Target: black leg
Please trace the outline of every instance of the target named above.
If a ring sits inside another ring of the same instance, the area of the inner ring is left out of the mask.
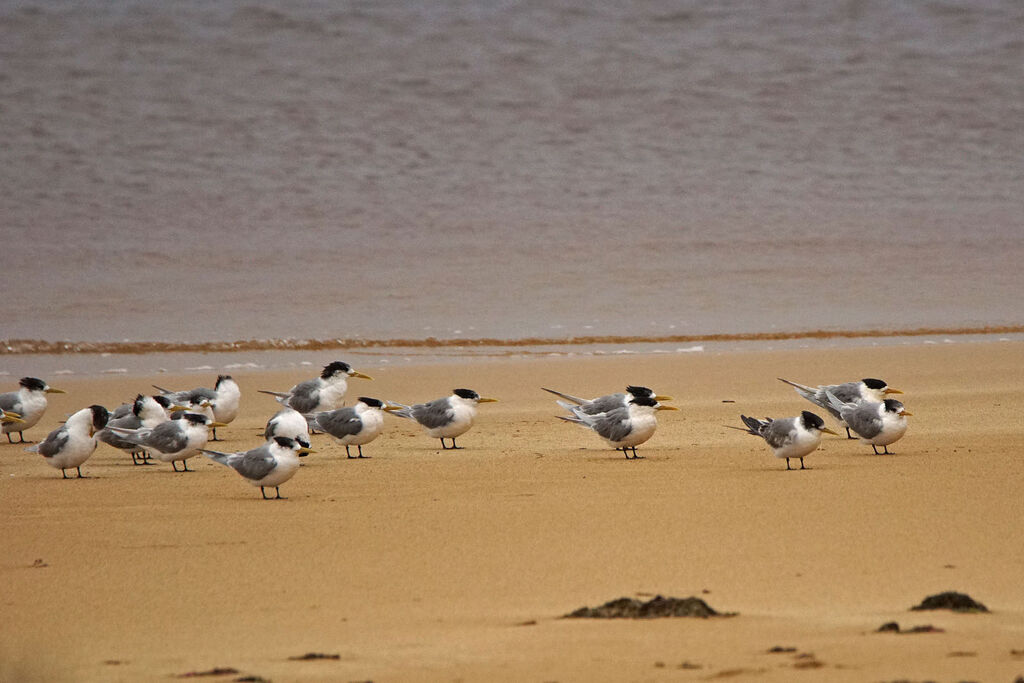
[[[267,498],[264,487],[262,486],[259,488],[261,489],[261,493],[265,501]]]
[[[280,494],[279,487],[275,487],[276,493],[276,498],[274,499],[283,500],[287,498],[281,496]]]
[[[800,469],[806,469],[803,458],[801,457],[800,459],[801,465]]]
[[[363,455],[361,448],[361,444],[359,445],[358,446],[358,458],[364,458],[367,457]]]
[[[346,453],[347,458],[351,459],[355,456],[350,455],[349,445],[345,445]],[[443,439],[442,441],[442,446],[443,444]]]
[[[67,479],[66,471],[62,468],[62,477],[65,479]]]
[[[889,455],[891,454],[888,450],[888,449],[887,445],[883,447],[883,454]]]
[[[172,463],[172,467],[175,472],[179,472],[179,471],[176,465],[177,461],[173,460],[170,462]]]
[[[855,438],[851,433],[849,427],[846,427],[847,437],[849,439],[855,439]]]
[[[80,469],[80,465],[79,467],[76,467],[78,478],[83,478],[83,476]]]
[[[184,471],[188,472],[189,471],[190,471],[187,466],[187,458],[186,460],[182,460],[183,464]]]
[[[213,436],[212,441],[216,442],[221,440],[217,437],[216,427],[212,429],[212,434]]]
[[[873,444],[872,445],[872,446],[874,454],[878,455],[877,447]]]
[[[791,469],[790,466],[790,460],[787,456],[786,461],[787,467],[787,471]]]
[[[12,436],[12,432],[8,432],[7,435],[10,444],[16,443],[13,440]]]

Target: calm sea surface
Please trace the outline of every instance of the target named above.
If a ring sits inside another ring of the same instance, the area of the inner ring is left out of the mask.
[[[591,2],[489,1],[241,2],[86,1],[0,3],[0,339],[184,341],[297,338],[520,338],[1021,325],[1024,317],[1024,4],[1015,0],[925,2]]]

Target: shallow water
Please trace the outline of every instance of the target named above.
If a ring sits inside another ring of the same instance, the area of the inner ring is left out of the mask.
[[[3,275],[0,338],[189,341],[256,339],[554,337],[1018,325],[1024,322],[1024,219],[1024,5],[1014,2],[641,3],[439,2],[87,2],[0,2],[0,265]]]

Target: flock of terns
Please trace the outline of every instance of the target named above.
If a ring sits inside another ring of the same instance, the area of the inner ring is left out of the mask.
[[[238,415],[241,389],[229,375],[220,375],[213,389],[202,387],[186,391],[173,391],[154,386],[160,393],[150,396],[142,394],[111,412],[98,404],[76,411],[42,441],[24,449],[38,453],[67,479],[67,470],[80,468],[101,442],[130,453],[134,464],[151,464],[152,459],[171,464],[175,471],[189,471],[187,459],[201,454],[236,471],[268,500],[267,489],[273,488],[280,500],[280,487],[299,469],[299,458],[311,452],[310,433],[323,432],[345,447],[347,458],[363,458],[362,447],[382,433],[386,413],[418,422],[428,436],[440,439],[443,450],[458,449],[455,440],[472,428],[479,403],[497,401],[467,389],[457,389],[449,396],[413,406],[361,396],[352,406],[342,407],[349,378],[373,379],[337,360],[325,366],[318,377],[300,383],[285,392],[262,390],[284,406],[266,422],[264,445],[244,452],[226,453],[206,448],[211,430],[217,442],[216,429],[232,422]],[[902,393],[881,380],[871,378],[835,385],[807,386],[779,378],[803,397],[831,414],[847,431],[847,436],[871,445],[876,454],[905,435],[907,412],[901,402],[887,396]],[[657,428],[656,412],[678,409],[663,402],[672,400],[645,387],[628,386],[626,392],[588,399],[548,389],[568,414],[558,418],[593,431],[628,459],[638,459],[636,447],[649,440]],[[728,426],[762,438],[778,459],[800,459],[800,469],[805,469],[803,459],[818,448],[823,432],[836,435],[815,412],[803,411],[796,417],[759,419],[741,415],[744,427]],[[23,432],[39,422],[47,406],[48,393],[64,393],[36,377],[21,378],[18,391],[0,394],[0,427],[10,443],[26,443]]]

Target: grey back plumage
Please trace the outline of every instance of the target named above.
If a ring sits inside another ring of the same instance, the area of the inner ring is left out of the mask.
[[[447,398],[440,398],[427,403],[414,405],[410,409],[410,416],[427,429],[432,429],[442,427],[446,425],[452,421],[454,415]],[[401,410],[396,414],[401,414]]]
[[[104,443],[116,448],[124,450],[131,450],[137,447],[136,443],[131,441],[115,432],[110,429],[112,427],[135,430],[142,427],[142,420],[136,415],[130,412],[128,414],[109,420],[106,427],[96,433],[97,438]]]
[[[301,413],[305,414],[313,411],[319,406],[319,395],[320,383],[318,379],[312,379],[297,384],[290,392],[290,397],[285,404]]]
[[[840,411],[842,419],[848,424],[850,428],[860,436],[869,439],[875,437],[882,431],[883,421],[879,413],[879,403],[862,401],[854,405],[847,404],[847,407]]]
[[[240,474],[244,477],[251,480],[259,480],[268,475],[276,466],[276,461],[271,453],[268,444],[249,451],[230,464]]]
[[[160,424],[150,430],[142,430],[135,435],[136,443],[150,447],[167,454],[178,452],[185,448],[188,442],[188,438],[180,425],[182,420],[171,420]],[[133,439],[132,435],[126,438]]]
[[[363,429],[363,423],[354,407],[346,407],[336,410],[317,413],[309,417],[312,426],[332,436],[339,438],[350,435],[358,434]]]
[[[19,392],[8,392],[6,393],[0,394],[0,409],[10,412],[18,412],[18,407],[20,404]]]
[[[591,416],[586,422],[598,435],[612,442],[617,442],[626,438],[632,430],[628,408],[620,404],[618,407],[603,413]],[[584,412],[580,408],[576,408],[577,417],[582,417],[579,413]]]
[[[33,447],[34,451],[39,453],[45,457],[52,457],[58,454],[66,445],[70,439],[70,435],[66,426],[62,426],[56,430],[52,431],[43,442]]]

